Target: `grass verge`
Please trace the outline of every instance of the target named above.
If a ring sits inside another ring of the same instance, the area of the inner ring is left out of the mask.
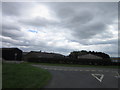
[[[23,63],[19,64],[3,63],[2,68],[2,88],[43,88],[48,82],[51,78],[51,74],[47,71],[40,68],[34,67],[28,64]]]
[[[28,62],[26,63],[33,64],[37,64],[44,65],[55,66],[59,66],[72,67],[89,67],[102,68],[117,68],[115,69],[120,68],[120,66],[108,66],[96,65],[84,65],[72,64],[59,64],[47,63],[38,63]]]

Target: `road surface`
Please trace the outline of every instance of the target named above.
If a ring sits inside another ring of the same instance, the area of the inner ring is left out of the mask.
[[[38,67],[45,69],[46,69],[52,74],[52,78],[51,80],[45,88],[118,88],[118,80],[120,77],[119,72],[118,74],[118,69],[102,68],[98,68],[90,67],[92,68],[86,67],[68,67],[58,66],[54,66],[38,65],[32,65]]]

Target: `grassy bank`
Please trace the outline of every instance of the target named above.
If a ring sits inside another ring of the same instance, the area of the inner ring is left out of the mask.
[[[98,65],[84,65],[72,64],[59,64],[47,63],[36,63],[28,62],[26,63],[33,64],[37,64],[44,65],[55,66],[59,66],[72,67],[90,67],[103,68],[120,68],[120,65],[119,67],[117,66],[104,66],[100,65],[102,66]]]
[[[41,88],[45,86],[43,85],[46,85],[49,80],[50,80],[51,76],[49,72],[45,70],[35,67],[32,66],[28,64],[23,63],[21,64],[12,64],[4,63],[2,69],[3,70],[2,75],[2,88]]]

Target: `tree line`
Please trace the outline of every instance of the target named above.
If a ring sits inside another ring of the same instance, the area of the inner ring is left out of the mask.
[[[34,62],[38,62],[49,63],[53,63],[68,64],[74,64],[89,65],[112,65],[111,59],[109,55],[105,53],[101,52],[89,51],[84,50],[80,51],[75,51],[69,52],[71,53],[67,56],[61,57],[48,58],[42,57],[41,58],[35,57],[29,58],[29,60],[27,61]],[[87,55],[87,54],[91,54],[102,58],[103,59],[97,59],[99,58],[93,59],[88,59],[90,58],[84,59],[79,58],[78,60],[78,56]]]
[[[103,58],[104,59],[110,59],[110,56],[108,54],[101,52],[89,51],[84,50],[80,51],[74,51],[69,54],[69,57],[77,59],[79,55],[80,56],[85,55],[87,54],[90,54],[98,56]]]

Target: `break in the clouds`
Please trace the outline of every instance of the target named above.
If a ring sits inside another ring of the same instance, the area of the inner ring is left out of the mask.
[[[110,55],[111,56],[117,56],[118,54],[118,23],[118,3],[116,2],[48,2],[34,2],[36,3],[30,2],[2,2],[2,34],[0,38],[2,38],[2,46],[5,47],[18,47],[24,51],[39,50],[51,52],[55,52],[67,55],[72,51],[77,50],[87,50],[104,52]]]

